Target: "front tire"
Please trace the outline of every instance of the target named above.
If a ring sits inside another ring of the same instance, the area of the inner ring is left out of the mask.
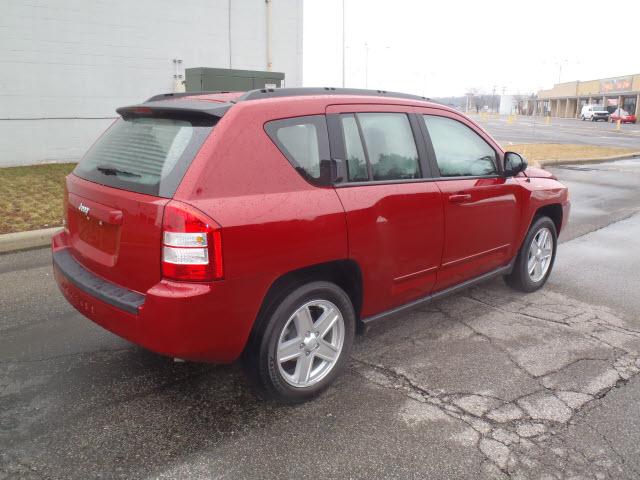
[[[505,282],[513,288],[525,292],[532,292],[537,290],[545,284],[551,272],[555,260],[557,245],[557,231],[554,223],[548,216],[536,217],[530,228],[517,255],[511,274],[505,276]]]
[[[341,288],[330,282],[318,281],[301,286],[292,291],[281,301],[263,313],[253,341],[248,346],[244,356],[244,366],[255,387],[263,396],[285,403],[299,403],[310,399],[325,390],[341,372],[349,357],[354,338],[356,322],[354,310],[350,298]]]

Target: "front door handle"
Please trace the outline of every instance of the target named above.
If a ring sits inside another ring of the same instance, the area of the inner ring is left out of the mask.
[[[471,195],[469,194],[453,194],[448,197],[450,202],[455,203],[460,203],[471,199]]]

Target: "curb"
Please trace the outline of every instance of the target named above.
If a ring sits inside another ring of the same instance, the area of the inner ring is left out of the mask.
[[[0,253],[5,253],[34,248],[42,247],[50,245],[52,236],[63,230],[62,227],[56,227],[45,229],[12,233],[0,235]]]
[[[589,163],[599,163],[616,160],[620,160],[636,158],[640,157],[640,151],[631,153],[602,157],[597,157],[578,159],[560,159],[540,160],[536,162],[539,167],[574,164]]]

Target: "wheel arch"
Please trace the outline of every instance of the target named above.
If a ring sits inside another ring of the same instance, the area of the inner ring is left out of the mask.
[[[553,222],[556,228],[557,235],[559,236],[563,220],[563,210],[560,203],[551,203],[545,205],[539,206],[531,215],[528,222],[524,219],[521,225],[520,236],[517,242],[517,249],[515,250],[514,257],[517,256],[529,230],[538,217],[545,216],[549,217]]]
[[[266,293],[254,322],[245,350],[259,340],[261,331],[271,312],[290,292],[301,285],[315,281],[326,281],[334,283],[344,290],[349,297],[353,305],[357,324],[359,329],[363,326],[360,317],[363,298],[362,272],[358,263],[350,259],[342,259],[308,266],[284,273],[273,281]]]
[[[550,218],[554,223],[556,230],[557,235],[559,235],[562,227],[563,217],[563,210],[561,204],[557,203],[553,203],[538,208],[535,212],[531,220],[529,227],[532,225],[536,218],[542,216],[546,216]]]

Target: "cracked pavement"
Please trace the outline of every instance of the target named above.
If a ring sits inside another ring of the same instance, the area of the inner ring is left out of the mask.
[[[590,305],[544,289],[524,297],[495,282],[406,315],[394,325],[388,324],[359,344],[354,354],[354,370],[379,387],[401,391],[407,398],[400,415],[407,424],[416,428],[427,428],[432,422],[446,422],[459,427],[452,439],[481,452],[484,457],[481,471],[489,478],[636,478],[634,467],[629,467],[606,442],[597,452],[587,451],[586,446],[573,444],[565,438],[579,421],[582,415],[615,388],[620,388],[640,372],[640,331],[634,330],[607,308]],[[439,374],[443,368],[449,369],[448,375]]]
[[[527,296],[508,289],[499,279],[373,326],[356,343],[349,366],[333,388],[313,402],[293,407],[264,403],[252,395],[238,366],[215,366],[171,361],[133,346],[90,323],[65,303],[52,280],[47,250],[0,256],[0,479],[135,478],[315,478],[323,475],[337,478],[526,479],[632,479],[640,477],[640,325],[638,301],[640,257],[632,253],[640,250],[640,216],[630,212],[628,203],[636,200],[636,178],[607,164],[599,198],[583,185],[597,182],[598,171],[557,170],[568,177],[578,221],[565,231],[554,272],[546,288]]]

